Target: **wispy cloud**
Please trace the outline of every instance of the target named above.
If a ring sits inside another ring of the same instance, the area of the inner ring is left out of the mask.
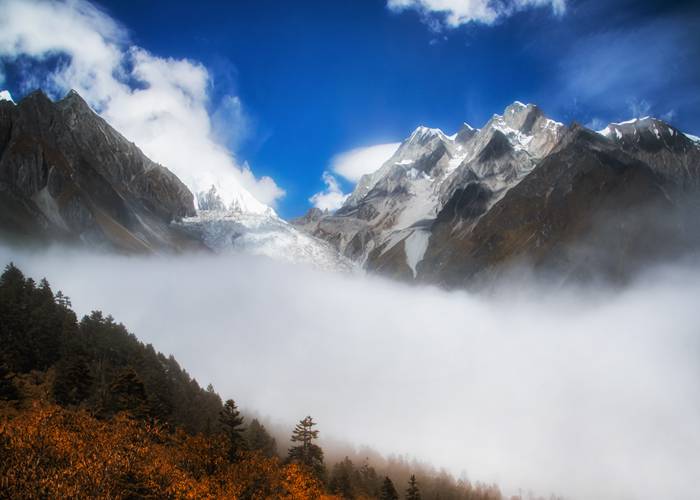
[[[579,107],[601,109],[618,118],[635,117],[651,114],[660,115],[668,113],[669,109],[680,109],[697,100],[697,82],[700,77],[700,68],[695,62],[700,56],[700,48],[693,40],[693,24],[683,19],[661,18],[640,25],[599,32],[579,37],[560,65],[560,93],[562,102],[577,102]]]
[[[322,177],[326,187],[324,191],[315,194],[308,199],[312,204],[315,207],[325,211],[327,210],[331,212],[338,210],[343,204],[347,198],[348,194],[343,193],[341,188],[336,178],[325,170]]]
[[[332,173],[324,172],[323,177],[326,187],[324,191],[314,194],[309,201],[318,208],[334,211],[341,207],[348,195],[343,192],[338,180],[331,174],[335,174],[354,184],[358,182],[363,175],[372,173],[379,169],[396,151],[401,143],[385,143],[371,146],[357,148],[334,155],[330,161],[330,169]]]
[[[491,0],[387,0],[388,9],[395,12],[402,12],[408,10],[414,10],[418,12],[425,23],[434,31],[439,31],[445,28],[455,28],[469,23],[492,24],[503,18],[509,17],[516,13],[530,8],[543,7],[550,7],[555,15],[562,15],[566,9],[566,0],[501,0],[497,1]]]
[[[639,99],[639,100],[631,98],[627,100],[628,106],[632,117],[637,118],[645,117],[649,115],[651,110],[651,105],[644,99]]]
[[[330,162],[332,171],[351,182],[356,183],[363,175],[371,173],[375,171],[394,154],[400,145],[400,143],[387,143],[364,147],[360,147],[334,155]]]
[[[602,130],[608,124],[603,120],[599,118],[595,117],[594,117],[585,124],[586,127],[592,130],[599,131],[597,130]]]
[[[239,139],[244,132],[245,124],[239,99],[232,95],[223,97],[221,109],[213,117],[209,115],[211,79],[208,70],[199,61],[159,57],[142,48],[131,45],[128,30],[92,4],[83,0],[52,1],[36,0],[1,0],[0,5],[0,59],[6,64],[34,61],[23,74],[24,86],[41,86],[56,98],[73,87],[106,119],[122,133],[141,147],[148,156],[171,169],[194,191],[205,191],[213,184],[228,201],[238,200],[241,205],[262,209],[264,204],[273,204],[285,193],[270,177],[256,178],[249,168],[237,162],[223,141]],[[236,131],[235,137],[222,137],[216,133],[223,128],[217,119],[230,120],[229,126]]]

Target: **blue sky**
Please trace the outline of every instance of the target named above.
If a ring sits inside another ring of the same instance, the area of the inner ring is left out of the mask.
[[[663,117],[686,132],[700,133],[700,5],[696,2],[640,1],[510,0],[490,4],[492,18],[465,9],[466,3],[455,0],[391,0],[341,2],[257,0],[228,2],[144,2],[102,1],[95,5],[124,30],[118,36],[160,58],[186,59],[200,63],[208,72],[206,105],[219,140],[234,152],[239,163],[248,162],[256,177],[269,176],[286,194],[276,197],[276,209],[285,218],[301,214],[310,206],[309,197],[324,188],[322,174],[332,169],[331,158],[353,148],[400,141],[421,123],[453,133],[464,120],[477,127],[514,100],[538,103],[550,117],[567,123],[574,120],[595,126],[647,114]],[[23,57],[4,58],[5,86],[17,97],[30,88],[27,68],[39,72]],[[343,192],[352,189],[352,182],[335,175]],[[435,5],[454,6],[452,11],[435,11]],[[55,59],[43,57],[41,65],[56,64]]]

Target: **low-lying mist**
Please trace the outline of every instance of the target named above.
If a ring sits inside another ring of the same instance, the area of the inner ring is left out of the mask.
[[[407,286],[372,277],[337,275],[250,257],[115,257],[55,249],[31,254],[0,247],[0,263],[15,262],[28,276],[48,278],[54,290],[63,289],[80,315],[97,308],[109,313],[145,342],[174,357],[203,385],[211,382],[223,398],[233,397],[243,408],[253,410],[289,427],[309,413],[318,421],[322,436],[338,438],[385,453],[406,454],[473,480],[499,483],[505,494],[531,489],[541,494],[556,493],[572,499],[696,498],[700,465],[700,266],[688,264],[652,270],[624,289],[558,287],[520,282],[483,295]]]

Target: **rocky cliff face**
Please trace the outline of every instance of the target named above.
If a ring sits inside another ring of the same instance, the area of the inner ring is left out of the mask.
[[[195,214],[192,194],[180,180],[167,169],[149,160],[138,148],[123,137],[94,112],[77,93],[71,92],[60,101],[54,102],[38,90],[15,104],[7,100],[0,101],[0,230],[11,237],[25,237],[77,241],[134,252],[186,249],[197,244],[171,227],[171,221]]]
[[[346,255],[362,263],[365,268],[397,278],[461,286],[488,279],[519,263],[571,277],[592,277],[600,274],[622,280],[651,260],[698,247],[697,187],[700,180],[700,149],[697,143],[667,124],[651,118],[611,125],[597,133],[575,124],[569,128],[546,117],[537,106],[516,102],[477,130],[466,124],[452,137],[439,130],[419,127],[378,171],[362,178],[344,206],[333,215],[314,213],[294,223],[333,244]]]
[[[191,191],[168,169],[153,162],[95,113],[76,92],[71,92],[59,102],[53,102],[41,92],[34,92],[16,104],[8,100],[0,100],[0,238],[48,242],[52,241],[73,242],[127,252],[167,252],[200,249],[217,253],[247,253],[329,269],[351,271],[356,267],[328,243],[308,235],[279,218],[271,208],[265,206],[242,189],[230,203],[224,202],[214,186],[198,195],[198,212]]]
[[[478,188],[474,184],[471,193],[458,193],[461,203],[451,203],[443,209],[432,226],[432,235],[420,268],[420,278],[459,287],[486,280],[516,264],[526,263],[539,271],[578,280],[604,276],[622,280],[639,270],[653,259],[668,257],[681,248],[697,247],[692,219],[677,211],[679,201],[669,197],[668,182],[651,167],[621,150],[602,136],[575,125],[566,135],[557,149],[541,161],[538,166],[490,209],[480,213],[471,207],[480,205]],[[465,224],[473,221],[473,227],[464,230]]]

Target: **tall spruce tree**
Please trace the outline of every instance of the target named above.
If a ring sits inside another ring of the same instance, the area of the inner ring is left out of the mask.
[[[246,431],[246,439],[249,451],[259,451],[265,456],[271,458],[277,455],[277,451],[276,440],[269,434],[264,426],[257,419],[253,419],[248,427]]]
[[[378,497],[382,482],[375,469],[369,465],[368,459],[366,458],[363,464],[355,472],[355,478],[354,489],[356,494],[360,497],[376,498]]]
[[[93,379],[88,366],[86,357],[78,352],[73,352],[65,355],[56,365],[56,376],[54,380],[52,389],[55,401],[62,405],[77,405],[86,400],[90,395]]]
[[[223,431],[228,441],[228,457],[230,462],[236,462],[240,457],[240,453],[246,449],[246,443],[244,433],[245,430],[242,425],[244,420],[235,404],[234,400],[230,399],[225,402],[224,406],[220,412],[219,421]]]
[[[339,496],[345,500],[351,500],[355,499],[355,496],[353,484],[356,474],[354,465],[350,459],[346,456],[344,460],[335,464],[331,470],[329,481],[329,488],[331,492]]]
[[[115,413],[121,411],[125,411],[138,418],[144,418],[148,416],[150,412],[148,404],[148,398],[143,383],[137,373],[130,366],[121,371],[110,385],[109,411]]]
[[[380,490],[380,500],[398,500],[399,498],[398,493],[391,480],[388,476],[384,478],[382,486]]]
[[[411,475],[409,481],[409,485],[406,491],[406,500],[421,500],[421,496],[420,492],[415,475]]]
[[[316,425],[311,416],[307,416],[298,423],[292,433],[291,440],[294,443],[300,443],[289,449],[288,456],[289,461],[301,464],[309,468],[318,479],[323,480],[325,473],[325,467],[323,461],[324,457],[323,450],[312,441],[318,438],[319,431],[312,428]]]
[[[0,401],[14,401],[19,399],[20,395],[18,390],[14,383],[14,374],[10,371],[8,369],[5,363],[0,360]]]

